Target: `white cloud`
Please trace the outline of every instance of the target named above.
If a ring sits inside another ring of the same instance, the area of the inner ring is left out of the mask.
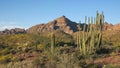
[[[18,24],[15,22],[9,22],[3,21],[1,22],[0,23],[0,31],[7,29],[20,28],[24,28],[22,27]]]
[[[6,26],[0,27],[0,30],[10,29],[17,28],[23,28],[19,26],[15,26],[9,25],[10,26]]]

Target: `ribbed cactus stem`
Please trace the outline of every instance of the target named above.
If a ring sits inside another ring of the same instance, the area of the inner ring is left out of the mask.
[[[83,49],[82,47],[83,51],[82,49],[84,56],[86,54],[86,50],[85,39],[85,32],[83,32],[83,36],[82,45]]]
[[[79,36],[80,38],[79,31],[78,34],[77,37],[78,35],[78,40],[77,41],[79,45],[80,43],[80,48],[79,46],[80,51],[83,55],[90,54],[96,53],[94,52],[99,48],[101,48],[102,38],[102,26],[104,22],[104,16],[102,11],[102,14],[99,14],[97,10],[96,16],[97,17],[93,19],[93,17],[90,18],[89,16],[88,21],[88,25],[86,24],[87,22],[87,18],[85,15],[85,23],[83,27],[82,38],[81,37],[81,42],[78,41],[80,41]]]
[[[85,22],[83,30],[83,36],[82,45],[83,49],[82,47],[83,51],[82,49],[84,55],[86,55],[86,36],[85,31],[86,33],[86,27],[87,17],[85,15]]]
[[[79,45],[79,32],[77,32],[77,37],[76,35],[77,41],[77,49]]]

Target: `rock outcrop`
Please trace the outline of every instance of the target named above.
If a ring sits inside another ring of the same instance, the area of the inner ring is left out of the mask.
[[[37,33],[46,32],[58,30],[62,31],[68,34],[71,34],[78,31],[79,30],[81,30],[82,32],[83,28],[83,27],[85,24],[80,24],[78,25],[78,23],[74,22],[73,22],[64,16],[62,16],[54,20],[49,22],[46,24],[39,24],[32,27],[28,29],[27,28],[27,33]],[[120,24],[114,25],[106,23],[104,23],[103,27],[103,31],[115,30],[120,31]],[[86,23],[86,27],[88,26]],[[80,28],[79,26],[80,25]]]
[[[40,33],[44,32],[57,31],[58,30],[68,34],[72,34],[78,31],[79,30],[81,30],[82,32],[83,28],[83,27],[85,24],[79,24],[70,20],[64,16],[62,16],[58,18],[45,24],[40,24],[33,26],[26,30],[18,28],[13,29],[9,30],[7,29],[3,31],[0,31],[0,35],[5,35],[16,34],[31,33]],[[103,27],[103,31],[110,31],[111,30],[120,32],[120,24],[112,25],[113,24],[104,23]],[[88,26],[86,23],[86,27]],[[78,26],[80,25],[80,27]]]
[[[103,30],[112,31],[110,30],[115,31],[120,31],[120,24],[116,24],[114,25],[106,23],[105,23],[103,27]]]
[[[4,31],[0,31],[0,35],[5,35],[18,34],[22,34],[26,33],[26,30],[25,29],[15,28],[16,29],[12,29],[8,30],[10,29],[5,29]]]
[[[34,33],[38,32],[38,33],[47,31],[60,30],[66,33],[71,34],[79,30],[76,28],[78,24],[75,22],[73,22],[64,16],[61,17],[56,19],[47,23],[48,24],[42,24],[36,25],[32,27],[27,30],[28,33]]]

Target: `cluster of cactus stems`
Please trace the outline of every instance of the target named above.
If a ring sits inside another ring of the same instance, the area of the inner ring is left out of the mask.
[[[81,49],[80,50],[80,53],[84,55],[92,54],[96,52],[96,50],[101,48],[102,38],[102,26],[104,22],[104,16],[102,11],[102,14],[99,14],[97,11],[96,16],[96,18],[90,17],[86,18],[88,17],[85,17],[85,21],[82,33],[82,37],[79,32],[80,32],[80,30],[77,34],[77,48]]]

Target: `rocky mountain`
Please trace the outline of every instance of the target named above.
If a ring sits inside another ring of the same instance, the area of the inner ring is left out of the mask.
[[[120,23],[118,24],[113,25],[111,24],[105,23],[103,29],[103,30],[108,31],[120,31]]]
[[[26,30],[25,29],[15,28],[16,29],[12,29],[8,30],[10,29],[5,29],[4,31],[0,31],[0,35],[5,35],[18,34],[22,34],[26,33]]]
[[[107,22],[105,23],[104,23],[103,27],[103,31],[110,30],[110,28],[114,26],[115,25],[109,24]]]
[[[79,29],[82,30],[83,30],[83,27],[85,24],[79,24],[70,20],[64,16],[60,16],[62,17],[56,18],[56,19],[45,24],[40,24],[33,26],[26,30],[18,28],[13,29],[9,30],[7,29],[3,31],[0,31],[0,35],[5,35],[16,34],[31,33],[36,33],[47,32],[54,31],[58,30],[68,34],[71,34],[78,31]],[[111,24],[105,23],[103,27],[103,31],[112,31],[110,30],[115,31],[119,31],[120,33],[120,24],[113,25]],[[80,25],[80,27],[78,26]]]
[[[110,30],[120,31],[120,23],[118,24],[117,24],[110,28]]]
[[[54,20],[49,22],[46,24],[42,24],[36,25],[32,27],[27,30],[28,33],[32,33],[39,32],[37,33],[41,32],[50,31],[56,30],[60,30],[66,33],[71,34],[74,32],[78,31],[78,28],[76,28],[78,24],[75,22],[73,22],[64,16],[63,16],[61,17],[60,17]]]
[[[36,33],[47,32],[55,30],[60,30],[68,34],[71,34],[78,31],[78,29],[83,30],[83,26],[86,24],[81,24],[77,25],[79,24],[70,20],[64,16],[62,16],[54,20],[49,22],[46,24],[40,24],[30,27],[32,28],[27,29],[27,33]],[[105,22],[104,26],[103,27],[103,31],[114,30],[120,31],[120,24],[116,24],[116,25],[109,24]],[[77,26],[81,25],[80,26],[80,27]]]

